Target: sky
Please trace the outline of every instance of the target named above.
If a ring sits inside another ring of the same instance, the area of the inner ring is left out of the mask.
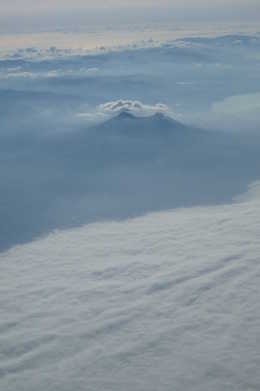
[[[202,0],[183,0],[181,3],[176,0],[161,0],[160,2],[153,0],[110,0],[104,1],[98,0],[94,2],[89,0],[48,0],[44,1],[40,0],[0,0],[0,15],[1,31],[6,32],[42,29],[52,30],[61,26],[71,28],[72,25],[82,24],[101,25],[105,23],[112,24],[140,22],[144,23],[156,21],[180,21],[184,20],[191,21],[209,21],[214,20],[221,21],[225,20],[240,21],[255,21],[259,19],[260,11],[260,4],[258,0],[214,0],[210,1]]]
[[[33,12],[38,13],[43,10],[51,11],[68,9],[69,10],[83,9],[87,10],[93,8],[98,9],[101,11],[107,9],[116,7],[117,8],[127,7],[136,8],[146,7],[159,8],[169,7],[176,10],[181,9],[188,11],[190,9],[192,10],[205,8],[209,11],[218,8],[224,11],[228,8],[231,7],[239,9],[246,9],[250,12],[254,12],[255,8],[259,8],[259,0],[247,0],[246,2],[242,0],[213,0],[209,2],[205,0],[183,0],[180,6],[180,2],[176,0],[162,0],[159,2],[155,0],[108,0],[104,2],[103,0],[98,0],[94,2],[89,0],[45,0],[44,2],[41,0],[1,0],[0,3],[1,9],[1,13],[5,13],[10,15],[20,13],[29,14]]]

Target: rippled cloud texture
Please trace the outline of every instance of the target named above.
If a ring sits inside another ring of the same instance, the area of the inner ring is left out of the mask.
[[[46,389],[46,384],[52,384],[55,378],[55,389],[67,391],[79,389],[103,390],[107,389],[132,391],[141,389],[145,391],[173,390],[217,391],[227,389],[242,391],[246,389],[258,389],[260,385],[259,366],[260,291],[259,244],[260,220],[259,186],[255,186],[250,197],[233,205],[187,209],[164,213],[159,213],[125,222],[97,224],[62,233],[53,234],[46,239],[13,249],[0,256],[0,261],[3,272],[0,276],[2,315],[0,319],[1,350],[6,357],[0,368],[0,386],[6,390],[25,389],[29,391]]]

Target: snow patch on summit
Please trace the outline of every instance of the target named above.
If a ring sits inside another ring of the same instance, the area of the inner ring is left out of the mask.
[[[134,114],[136,116],[148,116],[152,115],[156,113],[165,113],[165,114],[169,112],[169,107],[162,103],[157,103],[153,105],[143,103],[137,100],[125,100],[121,99],[115,101],[107,102],[103,104],[99,105],[98,109],[102,112],[106,114],[111,115],[117,114],[121,112],[126,112]]]

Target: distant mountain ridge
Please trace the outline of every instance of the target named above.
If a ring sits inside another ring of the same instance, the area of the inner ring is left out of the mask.
[[[123,110],[108,120],[94,127],[94,131],[98,133],[105,133],[106,136],[113,135],[118,135],[132,137],[130,136],[139,137],[152,137],[161,138],[189,134],[195,130],[194,128],[187,126],[165,114],[161,112],[158,112],[148,116],[142,116],[136,115],[128,110]]]

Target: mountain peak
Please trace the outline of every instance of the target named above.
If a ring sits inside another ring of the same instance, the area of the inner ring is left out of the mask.
[[[159,120],[163,120],[168,119],[168,116],[164,113],[160,112],[156,112],[152,117],[155,119]]]
[[[121,136],[123,135],[129,137],[147,137],[147,140],[152,138],[162,139],[166,137],[170,138],[182,134],[182,137],[190,133],[191,129],[180,122],[175,120],[163,112],[157,112],[151,115],[135,115],[131,110],[122,110],[114,115],[114,116],[105,122],[98,125],[94,130],[104,132],[106,136],[114,135],[116,134]]]
[[[124,110],[120,111],[118,115],[117,114],[116,118],[121,119],[135,119],[137,118],[133,113],[128,110]]]
[[[128,119],[142,120],[144,119],[165,121],[166,120],[171,120],[171,118],[166,115],[167,114],[161,112],[157,112],[153,114],[149,115],[137,115],[132,112],[131,111],[126,109],[119,112],[119,113],[113,118],[121,120]]]

